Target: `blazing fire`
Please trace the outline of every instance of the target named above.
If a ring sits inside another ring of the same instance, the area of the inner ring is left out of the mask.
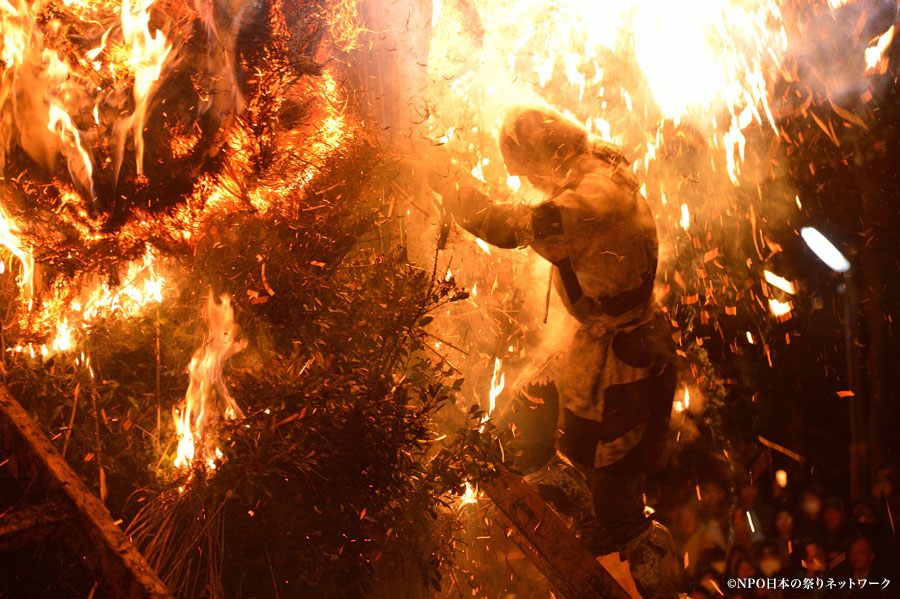
[[[317,79],[302,84],[305,95],[317,98],[315,135],[289,121],[261,133],[246,124],[251,116],[278,111],[302,94],[288,85],[272,83],[281,63],[239,77],[238,31],[251,3],[232,2],[225,16],[216,2],[0,0],[0,160],[3,170],[0,204],[0,243],[7,249],[0,270],[18,270],[21,336],[8,350],[35,357],[78,352],[81,338],[103,319],[135,317],[179,291],[160,249],[192,256],[199,231],[211,218],[243,210],[276,214],[282,196],[313,181],[320,164],[340,153],[364,129],[355,119],[340,66],[316,65]],[[524,180],[506,173],[494,138],[503,112],[510,104],[535,103],[553,105],[586,128],[624,148],[657,217],[662,240],[678,250],[703,250],[696,269],[699,289],[689,294],[681,272],[665,272],[665,284],[688,306],[738,288],[727,280],[716,288],[709,275],[722,258],[703,230],[713,216],[749,220],[756,254],[746,258],[760,292],[755,302],[773,323],[792,317],[799,286],[766,261],[782,249],[768,237],[749,196],[765,201],[759,182],[767,175],[766,150],[753,147],[762,130],[779,144],[791,139],[777,117],[787,110],[775,96],[776,82],[798,80],[787,63],[792,17],[785,4],[770,0],[627,1],[613,5],[586,0],[435,0],[426,28],[425,84],[408,91],[426,98],[417,136],[446,147],[460,167],[497,196],[529,201],[539,196]],[[489,248],[484,242],[465,237],[448,251],[464,258],[453,266],[457,279],[473,282],[464,323],[445,336],[475,361],[493,355],[487,418],[492,415],[516,360],[531,358],[532,345],[520,341],[535,332],[534,323],[508,321],[493,328],[492,348],[474,347],[465,327],[501,305],[536,321],[550,313],[545,271],[538,272],[532,261]],[[238,340],[231,298],[210,296],[205,311],[208,333],[187,367],[191,381],[183,404],[175,413],[178,467],[198,462],[213,467],[217,449],[211,432],[218,418],[239,418],[242,412],[224,384],[224,363],[245,346]],[[108,267],[70,281],[58,264],[80,260],[75,251],[125,239],[130,252]],[[296,161],[289,180],[248,177],[255,163],[273,159],[253,153],[264,136],[275,137]],[[895,26],[874,37],[858,60],[859,77],[887,73]],[[515,296],[494,273],[509,265],[510,280],[541,281],[541,290]],[[358,33],[351,18],[334,18],[331,35],[348,49]],[[180,121],[165,78],[176,75],[190,93]],[[177,189],[178,202],[165,203],[170,190],[159,181],[181,170],[190,181]],[[262,262],[254,301],[274,296]],[[792,189],[781,213],[793,218],[804,206]],[[39,219],[19,197],[32,193],[43,201]],[[829,140],[839,145],[833,126],[809,111]],[[186,72],[188,39],[203,49]],[[257,100],[245,91],[271,85],[276,91]],[[53,239],[55,251],[38,251],[35,239]],[[687,156],[700,157],[682,173],[673,167]],[[265,24],[284,34],[289,25],[283,17]],[[851,125],[863,122],[828,98]],[[749,344],[767,343],[755,330],[745,332]],[[690,395],[686,388],[680,408],[687,411]],[[32,181],[24,175],[39,171],[42,178]],[[848,3],[830,1],[833,11]]]
[[[501,394],[505,387],[505,374],[501,372],[502,368],[502,362],[498,357],[494,362],[490,384],[489,397],[489,404],[487,413],[482,418],[481,422],[482,426],[480,430],[484,429],[484,423],[488,421],[495,411],[497,398]],[[461,508],[466,505],[477,503],[480,496],[477,485],[473,485],[471,481],[466,481],[464,493],[459,500],[459,507]]]
[[[430,76],[436,81],[447,80],[450,84],[438,91],[439,116],[432,123],[433,134],[464,155],[467,145],[482,148],[478,132],[494,130],[505,105],[531,101],[550,104],[563,110],[587,127],[629,147],[639,146],[637,162],[645,170],[656,159],[664,121],[689,121],[720,150],[733,182],[737,182],[745,145],[743,131],[755,123],[775,127],[766,87],[788,42],[779,9],[775,2],[699,1],[686,5],[666,2],[633,2],[615,5],[575,1],[553,4],[535,0],[528,2],[447,3],[435,8],[436,27],[428,63]],[[477,179],[487,176],[487,166],[498,161],[496,155],[484,156],[477,152],[467,158]],[[634,137],[623,121],[609,117],[622,112],[615,105],[628,109],[628,119],[640,119],[641,137]],[[648,88],[646,94],[653,107],[638,108],[642,79]],[[629,72],[622,60],[628,52],[640,70]]]
[[[740,259],[753,267],[762,300],[755,302],[766,317],[780,323],[791,317],[796,284],[774,273],[768,261],[782,249],[766,237],[753,200],[789,219],[804,213],[799,194],[788,192],[773,198],[762,191],[767,178],[780,184],[783,166],[771,159],[778,148],[797,143],[787,132],[783,118],[794,99],[777,96],[784,85],[798,82],[797,63],[803,33],[798,7],[771,0],[699,0],[686,3],[635,1],[615,4],[568,0],[564,2],[492,0],[434,2],[427,58],[427,85],[434,107],[423,124],[425,136],[449,150],[460,171],[470,173],[490,196],[534,203],[541,197],[532,187],[506,173],[494,138],[504,112],[511,104],[549,104],[599,136],[625,148],[656,218],[662,246],[677,246],[675,252],[662,251],[660,272],[666,272],[675,256],[701,249],[712,218],[739,217],[750,201],[749,225],[758,232],[757,254]],[[480,292],[471,299],[486,312],[500,308],[510,297],[495,295],[498,269],[520,273],[515,285],[542,287],[535,279],[535,260],[497,251],[483,258],[463,244],[489,251],[484,242],[466,234],[450,251],[463,259],[456,279],[472,282]],[[867,127],[861,118],[840,106],[847,89],[866,89],[866,76],[886,72],[894,31],[893,26],[875,38],[854,66],[855,72],[835,74],[825,95],[836,114],[850,126]],[[685,305],[714,295],[709,269],[725,268],[719,247],[704,247],[697,265],[698,295],[688,293],[682,272],[665,273],[668,288],[683,290]],[[802,108],[797,112],[837,144],[837,136],[817,114]],[[552,303],[548,294],[527,291],[535,312]],[[809,10],[841,11],[848,2],[831,2],[829,7],[813,7]],[[859,15],[855,36],[866,23],[866,11]],[[730,281],[721,281],[727,295]]]
[[[865,59],[867,68],[867,72],[877,72],[883,75],[886,71],[888,66],[887,60],[883,57],[885,52],[893,40],[896,26],[892,25],[886,32],[876,38],[865,51]]]
[[[502,363],[499,358],[495,360],[492,374],[489,398],[489,408],[487,417],[490,417],[493,413],[496,407],[496,400],[505,387],[505,374],[501,373]]]
[[[243,413],[228,391],[224,376],[224,366],[228,359],[245,348],[245,343],[236,339],[238,330],[233,320],[233,310],[229,296],[222,296],[218,303],[211,292],[206,307],[206,319],[208,330],[202,346],[195,352],[188,369],[190,380],[183,407],[175,410],[174,415],[178,443],[175,462],[176,467],[188,466],[198,462],[210,468],[215,468],[215,459],[221,455],[210,431],[214,428],[220,413],[227,419],[243,418]]]
[[[17,1],[3,5],[0,14],[3,70],[0,103],[4,116],[0,130],[0,159],[7,177],[14,142],[45,171],[53,173],[61,156],[71,182],[58,182],[63,204],[95,201],[96,164],[103,159],[89,144],[105,136],[115,137],[114,162],[118,174],[128,133],[133,135],[138,173],[141,173],[146,115],[153,91],[172,46],[160,31],[151,31],[149,20],[153,2],[133,3],[35,2]],[[71,330],[116,312],[129,317],[149,301],[161,301],[162,278],[155,273],[149,246],[142,261],[130,263],[115,289],[104,280],[83,281],[78,289],[55,287],[44,292],[37,313],[23,317],[37,334],[56,329],[56,338],[51,345],[53,352],[72,349]],[[20,287],[30,312],[35,285],[34,257],[25,236],[37,233],[32,223],[21,224],[9,215],[5,197],[2,209],[2,243],[23,265]],[[61,36],[67,30],[77,30],[84,40],[96,39],[100,45],[90,48],[69,46]],[[134,110],[122,110],[120,90],[127,87],[134,89]],[[96,228],[79,222],[79,229],[96,240]],[[116,12],[120,15],[119,24],[109,24]],[[108,23],[104,32],[99,23]]]
[[[279,208],[284,195],[312,184],[321,168],[362,134],[358,118],[351,114],[340,65],[300,65],[318,76],[290,80],[291,65],[273,54],[265,56],[267,68],[248,79],[238,73],[247,52],[236,43],[249,18],[260,18],[261,6],[242,3],[191,2],[48,0],[0,0],[0,244],[5,248],[0,273],[14,270],[19,291],[18,338],[6,351],[47,362],[58,354],[69,354],[83,368],[90,369],[83,342],[95,326],[107,320],[136,318],[180,292],[178,257],[192,254],[205,223],[219,215],[250,209],[263,214]],[[183,466],[197,460],[211,466],[217,453],[209,432],[220,417],[237,418],[242,413],[224,385],[222,369],[229,356],[241,350],[229,297],[216,302],[211,295],[205,311],[209,332],[189,364],[190,386],[175,419],[178,441],[176,465]],[[274,135],[296,165],[289,179],[266,179],[247,185],[248,173],[258,167],[260,138],[270,144]],[[333,44],[349,52],[359,33],[355,10],[347,3],[335,2],[326,25]],[[304,107],[312,124],[261,132],[245,125],[262,114],[274,114],[290,103]],[[287,23],[294,9],[276,3],[266,24],[287,41],[292,34]],[[273,293],[262,265],[262,302]],[[247,89],[265,88],[265,94],[248,94]],[[209,167],[214,158],[226,167]]]

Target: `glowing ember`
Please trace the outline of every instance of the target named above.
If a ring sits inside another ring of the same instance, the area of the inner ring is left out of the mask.
[[[482,417],[480,431],[484,430],[484,424],[492,415],[496,407],[496,400],[505,387],[505,374],[501,373],[502,362],[498,357],[495,361],[491,379],[491,384],[489,396],[489,405],[488,412]],[[470,488],[467,482],[467,495]],[[476,501],[473,498],[472,502]]]
[[[777,317],[783,316],[790,313],[792,308],[790,302],[782,302],[775,299],[769,299],[769,305],[770,309],[773,315]]]
[[[496,405],[496,399],[505,387],[505,374],[501,374],[502,363],[499,358],[495,360],[491,381],[491,385],[489,399],[489,410],[484,420],[490,417],[495,409]]]
[[[226,361],[245,347],[245,342],[235,340],[238,329],[233,321],[233,311],[229,296],[222,296],[218,304],[211,292],[205,309],[208,332],[203,344],[194,354],[189,367],[190,381],[183,408],[174,414],[178,442],[175,463],[178,468],[199,462],[211,468],[215,467],[215,457],[220,455],[215,446],[215,441],[210,434],[218,420],[220,411],[227,419],[243,418],[243,413],[230,395],[225,382],[223,369]]]
[[[680,225],[686,232],[689,228],[690,224],[690,215],[689,210],[687,204],[681,204],[681,216]]]
[[[776,482],[779,487],[783,488],[787,487],[788,481],[788,476],[785,470],[781,469],[778,469],[775,474]]]
[[[789,294],[794,294],[796,291],[794,284],[790,281],[767,270],[764,270],[764,277],[767,283]]]
[[[478,492],[476,488],[472,486],[470,482],[467,481],[465,484],[465,491],[459,502],[459,509],[466,505],[473,504],[477,503],[478,499]]]

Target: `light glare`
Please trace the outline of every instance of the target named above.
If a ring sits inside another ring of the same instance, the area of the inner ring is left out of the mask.
[[[803,227],[800,232],[804,241],[820,260],[835,272],[844,273],[848,272],[851,266],[846,257],[823,235],[813,227]]]

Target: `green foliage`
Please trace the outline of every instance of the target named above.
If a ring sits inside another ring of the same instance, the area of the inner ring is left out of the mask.
[[[382,190],[392,184],[369,132],[348,113],[343,139],[324,139],[316,124],[331,115],[313,78],[322,70],[309,60],[319,43],[318,13],[286,3],[266,3],[251,9],[239,55],[247,109],[237,118],[206,182],[152,207],[156,212],[129,219],[128,205],[117,212],[116,228],[83,236],[77,215],[57,224],[54,197],[39,194],[26,184],[14,186],[20,213],[35,225],[30,238],[46,284],[73,292],[81,282],[100,279],[115,287],[125,266],[151,248],[166,279],[164,301],[131,318],[115,315],[75,331],[76,351],[32,358],[29,352],[4,352],[4,381],[46,429],[72,465],[100,495],[171,589],[180,597],[363,597],[386,584],[396,572],[419,572],[413,586],[436,589],[452,555],[456,522],[452,496],[462,494],[467,478],[489,472],[497,460],[489,428],[481,433],[481,411],[458,414],[452,404],[463,383],[426,346],[423,328],[436,308],[466,296],[451,283],[408,263],[403,249],[372,238],[393,225],[381,216]],[[208,331],[200,310],[209,294],[230,294],[245,349],[229,360],[224,373],[231,393],[247,418],[220,422],[214,433],[221,456],[213,470],[201,462],[188,472],[173,467],[176,447],[172,411],[183,403],[189,380],[186,370]],[[31,316],[9,309],[4,328],[6,345],[20,341]],[[14,286],[0,276],[1,305],[16,305]]]
[[[358,240],[373,226],[377,213],[359,187],[348,190],[346,169],[379,168],[362,149],[335,164],[312,188],[332,188],[316,197],[317,210],[298,210],[289,200],[266,215],[245,210],[208,219],[191,256],[177,255],[167,279],[179,282],[174,293],[139,317],[106,319],[78,335],[79,355],[59,354],[43,361],[15,353],[5,381],[66,450],[68,459],[99,493],[104,488],[111,511],[131,522],[129,532],[172,589],[183,597],[301,596],[306,597],[365,597],[388,563],[420,573],[422,587],[437,588],[453,552],[452,496],[462,493],[465,481],[496,463],[488,434],[479,433],[481,411],[456,416],[451,405],[462,383],[426,350],[423,327],[433,309],[464,296],[451,284],[407,263],[401,250],[380,254],[362,250]],[[226,374],[232,394],[248,418],[222,424],[216,434],[223,456],[215,470],[176,471],[171,465],[175,449],[171,410],[182,403],[188,382],[186,367],[207,330],[199,309],[210,289],[231,294],[247,349],[233,358]],[[461,434],[438,441],[435,420],[452,421]],[[80,352],[91,359],[89,373]]]

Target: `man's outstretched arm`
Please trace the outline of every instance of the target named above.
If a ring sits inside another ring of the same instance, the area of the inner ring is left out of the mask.
[[[451,191],[444,198],[445,204],[456,220],[464,229],[490,244],[502,248],[514,248],[528,246],[534,241],[533,218],[533,209],[529,206],[520,203],[504,202],[494,202],[483,193],[471,187],[465,186],[456,191]]]
[[[561,238],[563,231],[561,214],[557,203],[552,199],[533,206],[518,202],[494,201],[472,185],[462,184],[458,185],[452,181],[442,180],[436,185],[432,185],[442,197],[445,207],[464,229],[490,244],[499,247],[508,249],[529,246],[540,241],[538,252],[552,262],[555,256],[544,254],[555,254],[559,252],[545,250],[546,242]]]

